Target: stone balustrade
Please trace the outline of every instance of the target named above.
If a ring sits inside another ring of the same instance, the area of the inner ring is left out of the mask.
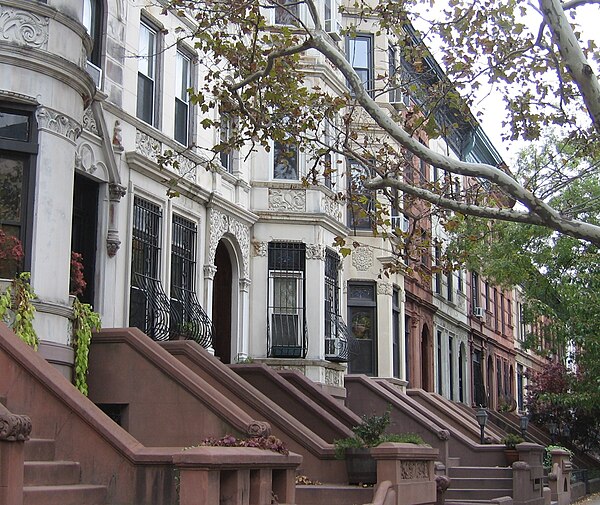
[[[179,505],[213,505],[218,503],[241,505],[269,505],[274,502],[283,505],[293,505],[295,501],[295,478],[296,468],[301,464],[302,456],[295,454],[285,455],[256,448],[218,447],[198,447],[185,450],[173,456],[173,462],[179,473]]]

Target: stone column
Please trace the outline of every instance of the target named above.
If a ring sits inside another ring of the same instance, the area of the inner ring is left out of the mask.
[[[242,360],[247,358],[249,354],[249,331],[250,309],[249,293],[251,282],[248,278],[244,278],[239,280],[239,326],[237,348],[237,359]]]
[[[213,287],[213,284],[215,275],[217,270],[214,265],[209,264],[204,266],[204,308],[206,313],[212,322]],[[206,350],[214,355],[214,350],[211,346]]]

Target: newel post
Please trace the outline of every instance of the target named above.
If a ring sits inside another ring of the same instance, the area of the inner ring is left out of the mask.
[[[572,466],[570,460],[570,456],[569,452],[563,449],[554,449],[550,451],[552,458],[552,464],[551,471],[548,476],[548,480],[551,491],[551,499],[559,505],[569,505],[571,501],[571,476]]]
[[[426,446],[411,444],[387,442],[371,449],[371,453],[377,464],[377,482],[390,481],[396,494],[398,505],[423,505],[436,503],[437,486],[434,465],[439,456],[439,450]]]
[[[22,505],[23,501],[24,450],[24,442],[29,439],[31,431],[31,419],[27,416],[13,414],[0,404],[0,505]]]

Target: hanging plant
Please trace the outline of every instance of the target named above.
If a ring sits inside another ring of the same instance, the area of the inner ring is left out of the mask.
[[[74,369],[74,383],[76,388],[83,394],[87,396],[88,392],[87,380],[88,366],[88,358],[92,332],[101,329],[101,319],[98,313],[94,312],[91,305],[82,303],[76,298],[73,304],[73,335],[72,344],[75,352]]]
[[[79,296],[82,295],[87,285],[87,283],[84,278],[83,256],[79,253],[71,251],[70,274],[70,282],[69,291],[71,295]]]
[[[37,298],[30,284],[30,272],[24,272],[17,275],[12,281],[10,286],[0,296],[0,319],[10,326],[16,335],[35,350],[37,349],[39,341],[33,326],[33,322],[35,311],[32,301]]]

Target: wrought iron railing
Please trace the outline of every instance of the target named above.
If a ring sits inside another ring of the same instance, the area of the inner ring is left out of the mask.
[[[192,291],[179,287],[172,286],[171,290],[170,325],[170,334],[172,339],[180,338],[193,340],[205,348],[213,347],[213,336],[214,334],[212,322],[197,299],[196,294]]]
[[[325,338],[325,359],[334,362],[346,362],[349,360],[351,349],[351,345],[353,340],[346,324],[338,314],[332,317],[335,326],[331,336]]]
[[[151,338],[157,341],[164,341],[177,338],[194,340],[204,348],[213,347],[213,326],[212,322],[200,304],[194,292],[182,288],[172,287],[170,300],[164,291],[159,280],[153,279],[136,273],[132,275],[131,298],[131,307],[130,324],[139,328]]]

